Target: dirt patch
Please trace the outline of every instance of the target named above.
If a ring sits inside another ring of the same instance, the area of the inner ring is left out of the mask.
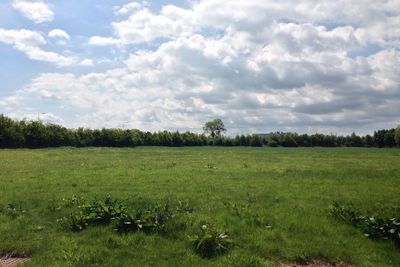
[[[11,257],[7,258],[0,258],[0,267],[10,267],[19,266],[31,260],[29,259],[31,258],[22,258],[14,257]]]
[[[278,266],[281,267],[352,267],[349,265],[341,262],[337,263],[331,263],[320,261],[310,261],[312,262],[308,262],[282,263]]]

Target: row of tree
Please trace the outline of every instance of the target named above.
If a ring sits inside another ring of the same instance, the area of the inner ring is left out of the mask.
[[[65,146],[82,147],[94,146],[97,147],[122,147],[147,146],[208,146],[212,145],[219,146],[272,146],[295,147],[302,146],[307,147],[312,146],[335,147],[343,146],[358,147],[389,147],[400,146],[400,128],[394,129],[375,131],[374,135],[359,136],[355,134],[348,136],[342,136],[318,134],[276,133],[264,136],[260,135],[239,135],[235,137],[227,137],[222,135],[222,131],[217,132],[205,128],[205,132],[209,135],[186,132],[183,133],[163,131],[151,133],[138,130],[106,129],[95,129],[95,130],[84,128],[72,129],[68,129],[62,126],[53,124],[45,124],[39,121],[28,121],[24,120],[20,121],[13,120],[3,115],[0,115],[0,148],[20,148],[25,147],[32,148],[55,147]]]

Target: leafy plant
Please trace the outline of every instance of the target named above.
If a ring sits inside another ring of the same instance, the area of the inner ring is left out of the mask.
[[[368,215],[361,215],[359,211],[350,206],[348,207],[341,205],[335,201],[329,208],[329,212],[332,216],[356,227],[362,230],[365,236],[370,238],[379,239],[389,239],[393,240],[398,245],[400,245],[400,220],[397,218],[391,218]]]
[[[126,213],[121,214],[117,221],[116,230],[119,232],[144,231],[145,233],[158,232],[162,231],[166,222],[171,219],[174,215],[170,206],[167,201],[163,206],[156,205],[145,210],[141,210],[139,209],[135,212],[130,214]]]
[[[113,201],[110,196],[107,196],[104,201],[97,201],[88,206],[84,207],[85,213],[89,216],[90,223],[95,224],[106,224],[110,223],[113,219],[118,217],[125,212],[125,208],[122,203],[117,201]]]
[[[76,231],[80,231],[87,227],[86,226],[90,225],[109,224],[113,220],[121,217],[126,212],[126,208],[122,202],[112,200],[110,196],[106,196],[105,201],[96,201],[89,205],[84,204],[79,206],[78,205],[79,211],[71,214],[70,219],[70,226],[71,230]]]
[[[357,211],[351,206],[349,206],[345,207],[334,201],[328,208],[330,215],[347,223],[355,226],[359,224],[361,220],[360,216],[358,215],[358,211]]]
[[[165,233],[171,236],[176,236],[176,231],[184,229],[192,222],[187,220],[186,216],[194,211],[188,201],[179,201],[179,206],[172,207],[168,201],[163,204],[152,204],[145,206],[134,208],[130,210],[124,205],[122,201],[115,201],[108,195],[104,201],[95,201],[90,204],[82,204],[77,206],[78,210],[74,212],[68,217],[64,217],[57,220],[59,222],[67,225],[73,231],[81,231],[90,225],[106,225],[115,222],[114,230],[120,233],[134,232],[141,231],[147,233]],[[74,197],[72,203],[75,203]]]
[[[202,257],[211,258],[225,253],[233,246],[233,241],[229,237],[227,233],[218,231],[213,229],[211,225],[205,224],[201,226],[201,232],[195,236],[192,240],[195,252]]]
[[[89,224],[89,219],[87,215],[86,215],[81,211],[70,215],[70,220],[69,225],[71,230],[74,231],[80,231],[87,227]],[[63,222],[63,220],[62,219],[58,219],[59,222]]]

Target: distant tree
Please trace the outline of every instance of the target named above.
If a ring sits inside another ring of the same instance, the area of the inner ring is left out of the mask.
[[[137,130],[130,130],[130,135],[131,133],[130,139],[131,139],[130,143],[131,142],[133,146],[143,145],[143,141],[141,135],[141,131]],[[169,144],[170,146],[170,143]]]
[[[278,147],[279,143],[275,140],[277,139],[271,138],[269,138],[268,141],[268,146],[273,147]]]
[[[249,135],[245,136],[246,135],[241,135],[240,138],[240,146],[249,146],[250,144],[250,137]]]
[[[226,128],[225,128],[224,124],[221,119],[215,119],[213,120],[208,122],[204,125],[203,129],[205,133],[210,135],[212,138],[219,137],[225,132],[226,132]]]
[[[172,146],[173,146],[177,147],[182,146],[184,145],[184,141],[181,135],[178,131],[172,133]]]
[[[399,145],[400,147],[400,125],[396,128],[395,133],[395,141],[398,147]]]
[[[385,145],[384,141],[384,137],[387,132],[387,130],[382,129],[384,130],[379,130],[374,132],[374,142],[375,146],[380,147],[384,147]]]
[[[372,147],[374,145],[374,141],[372,136],[368,134],[367,134],[364,139],[364,145],[367,147]]]
[[[2,114],[0,114],[0,147],[4,148],[7,147],[11,148],[15,147],[19,147],[23,146],[25,142],[25,138],[22,132],[21,125],[17,122],[7,117]]]
[[[171,146],[172,144],[172,137],[171,133],[167,131],[162,131],[164,132],[159,132],[159,139],[160,145],[165,146]]]
[[[288,133],[281,136],[281,145],[285,147],[297,147],[298,145],[294,138],[294,135],[290,133]]]
[[[385,147],[392,147],[396,146],[395,137],[395,129],[390,129],[389,131],[388,129],[384,136],[384,141]]]
[[[49,145],[45,142],[47,141],[46,134],[46,128],[44,124],[42,122],[38,121],[32,121],[24,123],[23,133],[25,137],[26,146],[32,148],[36,148],[45,147]]]
[[[76,136],[77,144],[75,144],[79,147],[83,147],[92,146],[93,144],[93,130],[81,127],[76,130]],[[107,143],[102,143],[101,146],[111,146]],[[103,141],[105,136],[105,135],[103,135],[102,138]]]
[[[224,138],[223,141],[223,145],[226,146],[234,146],[234,139],[230,138]]]
[[[358,147],[362,146],[362,141],[361,137],[357,135],[353,132],[348,138],[347,136],[348,142],[348,144],[349,146]]]
[[[263,144],[262,140],[259,135],[252,135],[250,138],[250,146],[255,147],[259,147],[263,146]]]

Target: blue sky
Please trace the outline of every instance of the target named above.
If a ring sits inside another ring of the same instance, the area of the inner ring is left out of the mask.
[[[340,133],[371,133],[374,129],[394,127],[400,123],[400,3],[394,0],[356,1],[301,0],[297,1],[218,0],[186,1],[131,1],[83,0],[79,1],[11,0],[0,2],[0,112],[17,119],[35,119],[39,111],[44,122],[62,124],[69,127],[128,127],[146,130],[184,130],[201,131],[201,127],[208,119],[221,118],[225,122],[229,134],[280,131]]]

